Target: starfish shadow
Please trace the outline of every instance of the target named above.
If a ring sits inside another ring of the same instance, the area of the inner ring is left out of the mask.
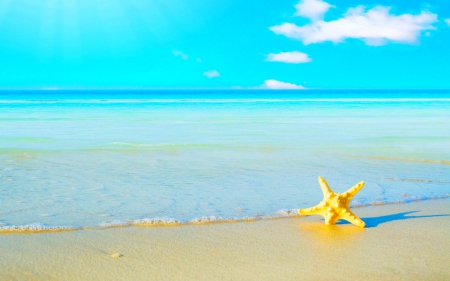
[[[411,219],[430,218],[435,217],[443,217],[450,216],[450,214],[429,215],[417,216],[407,216],[407,215],[419,212],[420,211],[411,211],[407,212],[404,212],[393,214],[383,216],[375,217],[362,218],[363,220],[366,224],[365,228],[371,228],[376,227],[381,224],[393,221],[395,221]],[[342,220],[341,220],[336,224],[350,224],[349,222]]]

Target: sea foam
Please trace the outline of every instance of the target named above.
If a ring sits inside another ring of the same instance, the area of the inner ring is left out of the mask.
[[[36,224],[20,225],[6,226],[0,227],[0,232],[32,232],[53,232],[72,231],[77,230],[77,228],[76,227],[68,226],[48,226],[43,224],[37,223]]]
[[[178,220],[171,218],[145,218],[143,219],[132,220],[131,219],[130,224],[136,226],[174,226],[183,224],[183,221]]]

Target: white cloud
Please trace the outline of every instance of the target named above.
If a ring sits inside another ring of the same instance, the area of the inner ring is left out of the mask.
[[[450,27],[450,18],[448,19],[446,19],[445,21]]]
[[[179,57],[181,57],[181,59],[186,60],[190,59],[189,58],[189,56],[177,50],[173,50],[172,52],[174,56]]]
[[[314,21],[321,19],[322,19],[324,14],[332,7],[335,7],[328,3],[324,2],[321,0],[303,0],[298,3],[295,7],[297,11],[295,14],[296,16],[300,16],[308,18]]]
[[[272,79],[268,79],[270,80],[265,80],[263,85],[261,86],[262,88],[271,89],[305,89],[303,86],[290,83],[283,82]]]
[[[295,51],[291,52],[281,52],[277,54],[272,53],[268,55],[266,60],[272,62],[280,62],[296,64],[303,63],[307,63],[312,61],[312,59],[306,54],[301,52]]]
[[[203,61],[199,58],[196,58],[196,62],[201,63]]]
[[[437,21],[437,15],[429,12],[423,11],[417,15],[408,14],[396,15],[390,14],[390,7],[378,6],[365,12],[364,7],[360,6],[355,8],[351,8],[345,13],[343,17],[336,20],[326,22],[322,20],[315,21],[308,25],[300,26],[290,23],[284,23],[277,26],[269,27],[273,32],[294,39],[301,40],[305,45],[330,41],[337,43],[343,42],[346,38],[351,38],[363,40],[368,45],[383,45],[389,42],[412,43],[416,42],[418,37],[422,31],[426,30],[435,29],[431,24]]]
[[[221,76],[220,75],[220,73],[216,70],[209,70],[211,71],[207,71],[203,73],[203,75],[209,78],[213,78]]]

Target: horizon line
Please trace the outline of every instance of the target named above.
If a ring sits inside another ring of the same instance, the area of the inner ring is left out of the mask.
[[[450,88],[396,88],[398,87],[392,88],[372,88],[368,87],[362,88],[354,88],[350,87],[346,88],[311,88],[295,89],[283,88],[277,89],[273,88],[253,87],[246,87],[212,88],[171,88],[135,87],[131,87],[127,88],[123,87],[108,87],[102,88],[103,87],[70,88],[62,88],[42,87],[36,88],[32,87],[28,88],[18,88],[15,87],[11,88],[0,88],[0,91],[38,91],[47,92],[70,91],[212,91],[227,91],[231,90],[236,91],[296,91],[300,92],[303,91],[330,90],[379,90],[383,91],[394,90],[415,90],[419,91],[424,90],[450,90]]]

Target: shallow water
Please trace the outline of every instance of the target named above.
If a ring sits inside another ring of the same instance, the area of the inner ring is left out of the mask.
[[[450,192],[450,91],[244,91],[117,92],[0,92],[0,229],[7,230],[14,226],[42,229],[60,226],[81,227],[103,227],[111,225],[187,221],[209,222],[213,220],[232,218],[237,219],[287,215],[289,210],[312,206],[323,198],[316,178],[322,174],[336,192],[342,192],[363,179],[367,184],[353,200],[353,205],[362,205],[405,201],[447,196]]]

